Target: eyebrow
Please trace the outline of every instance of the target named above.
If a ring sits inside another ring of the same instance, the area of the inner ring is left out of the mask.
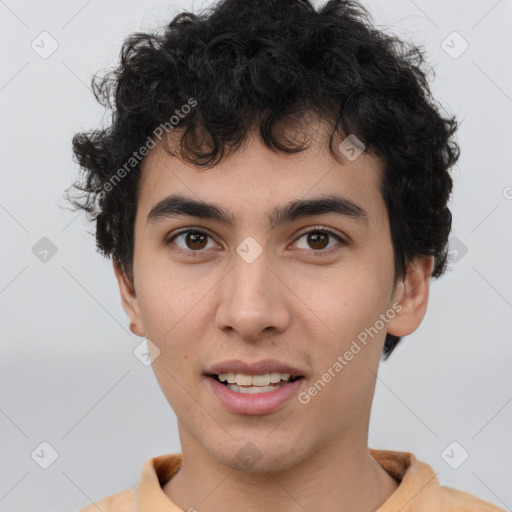
[[[268,214],[269,225],[274,228],[302,217],[323,215],[335,213],[353,219],[368,226],[369,218],[367,212],[360,206],[345,197],[332,195],[309,199],[303,199],[292,201],[283,206],[276,207]],[[178,194],[174,194],[167,197],[153,206],[147,217],[147,225],[163,220],[179,216],[188,216],[217,221],[233,229],[237,224],[233,213],[216,204],[199,201]]]

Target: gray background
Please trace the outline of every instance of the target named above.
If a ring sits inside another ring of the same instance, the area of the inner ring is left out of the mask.
[[[26,1],[0,0],[1,63],[0,67],[1,155],[0,217],[2,242],[0,284],[1,344],[0,379],[0,511],[71,511],[137,483],[143,462],[153,456],[180,451],[175,418],[150,370],[131,353],[142,340],[130,333],[110,263],[94,251],[93,226],[75,213],[63,209],[62,192],[70,185],[78,170],[71,157],[70,140],[76,131],[94,128],[109,120],[89,90],[91,74],[115,64],[122,41],[129,33],[161,26],[180,10],[199,8],[202,3],[120,0]],[[512,213],[512,175],[510,168],[512,98],[511,47],[512,0],[467,2],[462,0],[384,0],[367,2],[377,25],[424,46],[437,75],[432,86],[435,97],[462,122],[458,136],[463,153],[454,171],[455,191],[451,203],[454,216],[451,271],[432,284],[429,308],[421,328],[405,339],[389,361],[381,365],[370,427],[370,447],[410,451],[433,467],[441,483],[474,493],[511,511],[512,504],[511,467],[512,384],[510,366],[512,359],[512,290],[510,224]],[[45,470],[30,456],[34,452],[51,456],[39,446],[45,440],[57,451],[58,459]],[[58,251],[41,262],[39,241],[46,236]],[[45,31],[59,44],[54,53],[44,59],[30,45],[49,51],[51,42]],[[447,464],[458,465],[465,449],[470,457],[455,470]],[[466,40],[470,47],[458,56]],[[454,451],[444,449],[456,440]]]

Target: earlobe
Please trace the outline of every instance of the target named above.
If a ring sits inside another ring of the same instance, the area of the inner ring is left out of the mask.
[[[419,327],[425,315],[428,303],[430,279],[432,273],[434,262],[434,256],[422,256],[416,258],[408,264],[407,275],[397,284],[392,303],[398,302],[401,306],[400,310],[392,320],[388,324],[387,333],[401,337],[412,333]]]
[[[130,328],[131,332],[139,336],[144,337],[145,333],[141,315],[137,296],[133,284],[119,264],[114,258],[113,261],[113,266],[115,275],[119,286],[122,304],[123,308],[130,320]]]

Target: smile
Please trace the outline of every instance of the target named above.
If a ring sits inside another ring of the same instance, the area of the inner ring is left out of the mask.
[[[260,375],[226,374],[212,374],[206,378],[211,391],[218,401],[228,410],[232,413],[253,415],[260,414],[267,414],[275,411],[283,406],[297,394],[304,381],[304,377],[292,377],[288,374],[266,374]],[[270,378],[276,381],[267,383]],[[254,378],[258,384],[255,385]]]

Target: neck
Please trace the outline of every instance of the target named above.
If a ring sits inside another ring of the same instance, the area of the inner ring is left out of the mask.
[[[264,472],[245,472],[232,469],[207,453],[186,435],[181,438],[183,461],[180,471],[163,486],[164,493],[183,510],[200,510],[204,512],[220,512],[229,509],[251,512],[270,510],[277,512],[302,512],[306,510],[321,510],[325,512],[374,512],[382,505],[399,485],[370,454],[367,443],[339,442],[334,447],[331,443],[295,461],[289,468],[272,471],[270,462]]]

